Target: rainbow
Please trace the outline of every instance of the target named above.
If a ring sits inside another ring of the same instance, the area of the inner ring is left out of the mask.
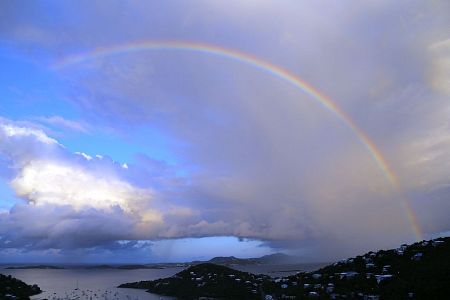
[[[418,240],[422,240],[422,235],[419,223],[415,214],[408,200],[404,195],[397,176],[373,141],[368,136],[364,131],[360,129],[347,113],[340,108],[334,101],[326,95],[315,88],[310,84],[287,70],[259,58],[243,52],[210,44],[187,41],[178,41],[168,40],[166,41],[141,41],[113,46],[96,48],[92,51],[75,55],[68,56],[57,62],[53,65],[53,69],[61,69],[99,58],[120,54],[132,53],[144,51],[169,50],[187,51],[217,56],[228,59],[251,66],[286,82],[290,84],[308,95],[340,119],[355,135],[371,156],[390,185],[399,193],[403,207],[406,211],[413,232]]]

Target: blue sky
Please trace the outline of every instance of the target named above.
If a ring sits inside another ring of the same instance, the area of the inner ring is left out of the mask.
[[[7,2],[0,4],[0,247],[2,261],[47,261],[114,262],[177,261],[209,258],[217,255],[251,257],[282,251],[300,255],[304,261],[324,261],[350,256],[367,250],[389,247],[450,231],[448,199],[450,141],[448,115],[450,45],[448,5],[445,0],[426,3],[419,1],[345,1],[338,3],[323,0],[312,3],[292,1],[166,1],[92,3],[88,1]],[[299,80],[304,80],[329,98],[370,139],[398,178],[398,184],[387,181],[382,169],[340,116],[332,113],[301,89],[261,68],[198,51],[134,50],[93,57],[57,69],[54,65],[72,56],[140,42],[161,40],[200,43],[240,51],[292,73]],[[411,225],[411,212],[419,222]],[[413,210],[405,210],[405,200]],[[420,237],[413,229],[420,227]]]
[[[20,53],[15,53],[5,46],[1,50],[0,62],[6,72],[2,72],[0,80],[2,95],[2,115],[14,120],[26,120],[32,122],[42,123],[41,118],[49,118],[57,116],[62,119],[75,120],[82,118],[82,113],[72,102],[64,100],[68,92],[67,84],[60,79],[55,72],[46,66],[42,66]],[[44,121],[44,125],[56,131],[64,145],[74,151],[82,151],[93,155],[98,154],[107,155],[116,160],[124,162],[131,161],[135,153],[143,152],[150,153],[152,157],[174,163],[175,158],[170,153],[169,147],[170,139],[163,134],[158,129],[147,126],[141,126],[133,128],[133,132],[115,132],[110,128],[94,127],[86,128],[81,133],[71,128],[61,128],[61,124],[48,123]],[[145,140],[135,138],[139,136],[152,137]]]

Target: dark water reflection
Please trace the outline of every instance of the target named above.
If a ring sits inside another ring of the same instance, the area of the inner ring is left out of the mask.
[[[78,267],[79,268],[53,269],[19,269],[13,270],[1,269],[0,273],[13,276],[29,284],[38,284],[44,292],[31,298],[35,300],[42,299],[77,299],[84,300],[107,299],[111,300],[116,299],[144,300],[167,299],[174,299],[167,297],[162,297],[158,295],[147,293],[143,290],[127,289],[118,289],[117,286],[123,283],[162,278],[169,277],[184,269],[182,267],[159,269],[145,269],[129,270],[107,269],[90,269]],[[271,265],[254,265],[232,266],[234,269],[257,274],[265,274],[273,277],[282,276],[289,276],[301,271],[313,271],[327,264],[293,264]]]
[[[150,280],[165,277],[170,277],[184,268],[150,269],[128,270],[118,270],[110,269],[106,270],[77,268],[75,269],[42,269],[0,270],[0,272],[7,275],[11,275],[29,284],[38,284],[44,292],[31,298],[34,299],[85,299],[89,300],[100,299],[131,299],[148,300],[160,299],[160,296],[147,293],[143,290],[127,289],[119,289],[115,287],[120,284],[130,282],[145,280]],[[165,299],[172,299],[167,297]],[[74,290],[78,287],[78,290]]]

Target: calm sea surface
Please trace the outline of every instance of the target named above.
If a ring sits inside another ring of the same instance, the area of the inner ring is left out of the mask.
[[[0,268],[0,273],[13,276],[24,281],[28,284],[38,284],[44,292],[33,297],[34,300],[43,299],[70,299],[89,300],[102,299],[115,300],[124,299],[128,300],[167,299],[174,299],[169,297],[162,297],[158,295],[147,293],[143,290],[129,289],[118,289],[117,286],[123,283],[162,278],[169,277],[184,269],[182,268],[149,269],[127,270],[104,269],[69,268],[53,270],[51,269],[21,269],[11,270]],[[313,271],[325,265],[326,264],[284,264],[282,265],[262,265],[232,266],[236,269],[257,274],[265,274],[273,277],[290,275],[295,274],[300,271]]]
[[[153,299],[174,299],[167,297],[163,297],[145,292],[144,290],[130,289],[120,289],[116,288],[119,284],[144,280],[149,280],[172,276],[176,273],[182,270],[182,268],[169,268],[165,269],[116,270],[112,269],[105,270],[93,269],[60,269],[56,270],[46,269],[33,269],[11,270],[1,269],[0,273],[13,276],[24,281],[28,284],[37,284],[45,292],[31,298],[34,299],[77,299],[81,300],[110,299],[130,299],[134,300],[138,299],[142,300]],[[75,290],[78,286],[78,290]]]

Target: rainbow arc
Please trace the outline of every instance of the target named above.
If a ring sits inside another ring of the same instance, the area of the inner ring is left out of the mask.
[[[186,51],[217,56],[248,65],[282,80],[290,84],[313,99],[338,118],[351,130],[368,152],[388,182],[398,193],[409,220],[413,233],[418,240],[422,240],[422,235],[419,223],[413,210],[400,185],[398,177],[376,145],[363,130],[359,128],[349,115],[338,106],[336,102],[304,80],[287,70],[274,64],[244,52],[215,45],[188,41],[170,41],[142,41],[101,48],[97,48],[92,51],[66,57],[53,65],[53,69],[61,69],[100,58],[115,55],[146,51],[169,50],[174,51]]]

